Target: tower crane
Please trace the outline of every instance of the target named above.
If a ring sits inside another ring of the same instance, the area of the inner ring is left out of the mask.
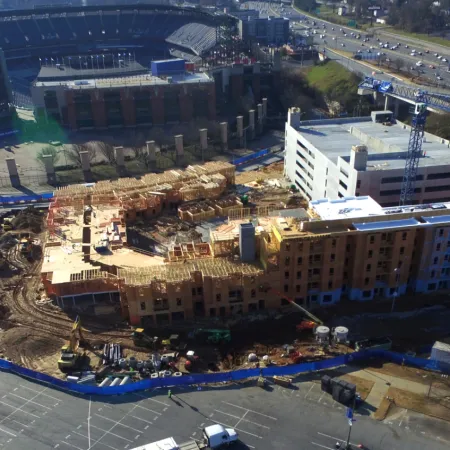
[[[297,325],[297,330],[300,331],[309,329],[314,330],[318,326],[324,323],[317,317],[297,303],[295,301],[279,291],[276,290],[267,284],[262,284],[264,285],[260,285],[260,290],[265,293],[272,292],[287,300],[290,304],[307,316],[310,320],[304,320]]]
[[[422,155],[422,145],[427,113],[427,105],[431,105],[438,109],[450,111],[450,96],[439,94],[431,93],[407,86],[393,84],[393,83],[374,79],[370,77],[366,77],[364,81],[359,85],[358,92],[363,94],[366,90],[378,92],[411,101],[414,100],[414,110],[404,172],[400,196],[400,205],[405,205],[410,204],[414,194],[414,189],[420,158]]]

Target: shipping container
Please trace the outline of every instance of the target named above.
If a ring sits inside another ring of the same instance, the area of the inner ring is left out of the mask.
[[[181,59],[170,59],[172,60],[151,61],[151,71],[153,76],[172,75],[184,73],[185,69],[185,60]]]

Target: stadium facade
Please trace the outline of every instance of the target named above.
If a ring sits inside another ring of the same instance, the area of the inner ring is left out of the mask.
[[[11,105],[12,101],[11,87],[10,84],[5,60],[4,55],[2,50],[0,48],[0,136],[4,134],[4,133],[8,133],[12,126],[13,109]]]

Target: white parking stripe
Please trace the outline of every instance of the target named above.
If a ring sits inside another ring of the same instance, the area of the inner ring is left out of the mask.
[[[16,413],[14,412],[21,412],[25,414],[30,415],[37,418],[40,418],[40,416],[21,410],[20,408],[21,408],[25,405],[22,405],[22,406],[18,408],[18,407],[11,405],[2,401],[0,401],[0,404],[3,404],[10,407],[11,409],[12,407],[15,411],[9,415]],[[9,417],[10,416],[8,416],[3,419],[2,418],[2,422]]]
[[[257,435],[241,429],[235,428],[234,429],[240,432],[248,434],[257,438],[262,439],[262,436]],[[233,428],[232,426],[218,421],[212,421],[214,422],[228,428]]]
[[[118,450],[116,448],[102,442],[98,442],[99,445],[104,445],[102,446],[108,447],[114,450]],[[85,435],[78,432],[72,431],[73,433],[85,438],[88,439],[88,436]],[[87,447],[90,449],[91,447],[92,446]]]
[[[67,442],[63,441],[60,441],[64,444],[70,447],[75,448],[78,450],[83,450],[85,449],[81,449],[81,448]]]
[[[133,441],[118,435],[109,431],[98,427],[91,424],[91,428],[94,428],[99,430],[100,431],[104,432],[106,434],[111,434],[111,435],[126,441],[132,443],[130,442],[134,442]],[[95,443],[91,446],[93,446],[97,443]]]
[[[306,399],[309,394],[314,387],[315,385],[313,382],[310,388],[307,393],[306,393],[304,398]]]
[[[4,428],[0,428],[0,432],[3,432],[10,435],[14,437],[17,437],[17,435],[13,433],[3,429]]]
[[[151,422],[147,420],[141,418],[133,415],[131,415],[129,416],[135,419],[140,420],[148,424],[153,425],[153,422]]]
[[[319,432],[318,433],[318,434],[323,436],[326,437],[330,438],[336,441],[345,442],[342,438],[339,438],[335,437]],[[353,446],[356,446],[357,444],[351,442],[349,443]]]
[[[223,403],[240,409],[254,413],[273,420],[275,421],[279,420],[277,418],[260,413],[253,410],[236,405],[223,401],[221,402]]]
[[[46,406],[29,399],[25,398],[13,393],[11,393],[8,395],[14,396],[23,400],[27,401],[27,403],[32,403],[37,405],[45,409],[49,410],[53,409]]]
[[[241,421],[247,422],[259,426],[263,428],[270,429],[269,427],[265,426],[255,422],[245,419],[245,417],[248,412],[244,413],[244,416],[241,417],[237,416],[218,410],[213,410],[216,412],[232,417],[237,419],[239,420],[238,424]]]
[[[41,395],[52,399],[56,401],[61,402],[62,400],[44,393],[44,391],[42,391],[40,392],[30,388],[23,385],[19,385],[23,388],[33,392],[37,393]]]
[[[333,450],[332,448],[328,447],[325,446],[314,442],[311,442],[312,444],[325,449],[332,450]]]
[[[153,410],[152,410],[149,408],[141,406],[140,404],[136,404],[135,406],[137,407],[153,413],[158,415],[161,416],[162,414]]]
[[[170,405],[161,401],[155,399],[150,397],[147,397],[141,394],[137,393],[136,393],[131,394],[139,397],[141,397],[140,398],[152,401],[158,403],[167,407],[170,407]]]
[[[118,421],[113,420],[99,414],[95,413],[95,415],[103,419],[114,423],[123,427],[128,428],[134,431],[141,433],[143,433],[144,432],[140,430],[124,424]]]

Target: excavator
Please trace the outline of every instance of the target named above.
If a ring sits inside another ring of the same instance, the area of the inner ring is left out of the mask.
[[[295,301],[279,291],[275,290],[269,284],[260,285],[260,291],[267,293],[271,291],[278,295],[282,298],[286,299],[290,304],[299,310],[304,314],[311,320],[302,320],[296,327],[297,331],[310,330],[314,331],[316,327],[324,324],[321,320],[306,309],[299,305]]]
[[[58,367],[62,372],[66,372],[77,368],[81,361],[82,354],[79,351],[80,342],[84,342],[83,332],[87,330],[82,327],[80,319],[78,315],[71,329],[70,338],[67,344],[63,345],[61,349],[60,359],[58,361]]]

